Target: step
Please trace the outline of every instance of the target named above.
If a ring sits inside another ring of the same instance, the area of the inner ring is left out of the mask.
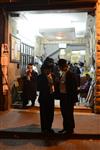
[[[93,113],[93,112],[92,108],[82,105],[77,105],[79,106],[74,106],[74,110],[75,112],[79,112],[82,113],[80,112],[89,113]],[[26,110],[27,109],[32,111],[32,109],[37,110],[39,110],[39,105],[35,105],[35,106],[30,107],[32,106],[27,106]],[[22,105],[20,104],[14,104],[13,103],[12,108],[18,109],[22,109]],[[56,105],[55,107],[55,111],[59,111],[60,109],[60,107]],[[24,110],[25,110],[25,109],[24,108]]]

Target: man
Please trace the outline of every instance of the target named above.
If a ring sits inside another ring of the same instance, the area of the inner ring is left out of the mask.
[[[74,117],[74,103],[78,101],[77,92],[77,84],[76,79],[74,73],[71,72],[67,64],[65,59],[59,59],[58,63],[60,71],[61,71],[61,75],[59,84],[60,96],[60,104],[61,112],[63,119],[63,130],[59,131],[59,133],[70,134],[72,134],[74,131],[75,126]]]
[[[23,86],[22,90],[23,92],[22,96],[23,102],[23,107],[26,107],[27,103],[28,105],[28,100],[31,100],[32,104],[32,106],[34,106],[36,97],[37,87],[37,78],[38,74],[33,70],[33,66],[30,62],[30,64],[28,64],[27,68],[26,73],[23,77],[22,79],[23,81]]]
[[[38,77],[38,84],[39,98],[38,98],[40,105],[40,115],[41,129],[42,133],[49,134],[53,134],[54,132],[52,128],[52,125],[54,117],[54,90],[55,92],[54,83],[54,77],[51,70],[52,70],[52,67],[47,64],[43,64],[41,68],[41,73]]]

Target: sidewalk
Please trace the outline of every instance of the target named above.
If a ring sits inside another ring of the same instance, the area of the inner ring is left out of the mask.
[[[75,121],[76,125],[75,132],[72,136],[66,136],[58,135],[57,133],[54,135],[49,137],[45,137],[41,134],[40,129],[40,125],[39,110],[37,110],[33,108],[25,110],[19,109],[21,110],[13,109],[8,112],[0,112],[0,150],[24,150],[22,149],[29,150],[68,150],[99,150],[100,148],[100,115],[89,113],[75,112]],[[53,124],[53,128],[56,132],[61,129],[62,129],[62,120],[61,115],[59,110],[56,110]]]
[[[34,110],[34,106],[33,108],[25,109],[26,110],[20,109],[12,109],[9,111],[4,112],[0,112],[0,132],[3,131],[8,131],[27,132],[31,132],[35,133],[40,132],[40,121],[39,110],[35,109]],[[75,126],[75,133],[78,134],[96,134],[100,135],[100,115],[98,114],[90,113],[74,112],[76,128]],[[56,130],[56,131],[62,128],[62,118],[59,110],[55,110],[55,113],[53,125],[54,130]]]

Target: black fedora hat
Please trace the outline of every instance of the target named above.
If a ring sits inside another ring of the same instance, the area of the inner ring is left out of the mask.
[[[67,60],[63,59],[59,59],[58,62],[58,66],[60,67],[61,66],[62,67],[66,65],[67,64]]]

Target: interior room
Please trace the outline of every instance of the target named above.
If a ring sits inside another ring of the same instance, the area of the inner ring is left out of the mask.
[[[55,64],[57,62],[59,58],[63,58],[65,59],[72,64],[73,64],[77,63],[79,67],[80,64],[84,64],[84,70],[85,71],[81,72],[81,77],[84,77],[86,73],[90,73],[89,74],[94,80],[95,74],[94,75],[95,65],[95,16],[90,14],[87,12],[69,12],[66,10],[50,10],[46,11],[30,11],[10,12],[9,15],[9,32],[11,60],[10,59],[9,71],[12,67],[15,70],[13,74],[10,71],[11,75],[9,78],[11,89],[13,84],[15,84],[16,79],[21,76],[24,72],[28,63],[32,62],[38,69],[37,70],[39,74],[39,69],[46,58],[49,57],[53,59],[54,59]],[[13,52],[13,46],[11,45],[17,41],[17,44],[20,45],[19,52],[17,48],[17,53],[16,55],[14,50]],[[20,72],[18,72],[18,69],[17,64],[20,64]],[[83,101],[82,105],[85,101],[82,97]]]

